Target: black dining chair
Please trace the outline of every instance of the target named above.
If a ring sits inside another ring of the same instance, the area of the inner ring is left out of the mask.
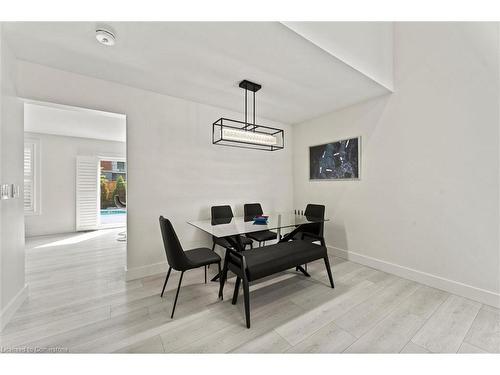
[[[173,318],[184,272],[193,269],[205,266],[205,283],[207,283],[206,266],[212,264],[217,264],[220,272],[221,266],[221,258],[212,250],[208,248],[198,248],[186,251],[184,251],[181,245],[173,227],[170,221],[162,216],[159,219],[164,246],[169,267],[161,294],[162,298],[172,269],[181,272],[178,286],[171,314],[171,318]]]
[[[304,233],[310,233],[317,237],[323,238],[324,234],[324,221],[319,223],[304,224],[301,229],[303,230],[293,236],[292,240],[305,240],[311,242],[319,241],[318,239],[311,236],[304,235]],[[304,216],[314,218],[324,219],[325,215],[325,206],[316,204],[307,204],[306,208],[304,212]],[[307,262],[304,266],[307,272]]]
[[[273,240],[277,238],[277,233],[269,230],[263,230],[263,231],[248,233],[246,236],[258,242],[260,247],[262,243],[265,245],[265,242],[268,241]],[[264,214],[260,203],[250,203],[248,204],[244,204],[244,221],[253,221],[255,217]]]
[[[211,217],[212,225],[222,224],[229,223],[234,216],[231,207],[228,205],[224,205],[220,206],[211,206]],[[216,245],[222,246],[222,247],[227,249],[233,247],[226,239],[222,237],[220,238],[213,236],[213,243],[212,250],[214,250]],[[251,249],[253,247],[253,241],[249,238],[240,235],[239,237],[244,248],[249,245]]]
[[[324,221],[319,223],[315,223],[305,224],[302,227],[302,231],[296,234],[292,239],[302,239],[314,242],[318,240],[311,237],[306,237],[302,238],[302,233],[310,233],[316,236],[323,237],[324,233]],[[306,208],[304,212],[304,216],[313,218],[324,219],[325,217],[325,206],[316,204],[307,204]]]

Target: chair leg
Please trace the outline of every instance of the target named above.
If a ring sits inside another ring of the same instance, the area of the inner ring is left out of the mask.
[[[215,242],[213,242],[212,251],[214,251],[215,247],[216,243],[215,245]],[[206,267],[209,269],[210,268],[210,264],[209,263]],[[205,282],[206,284],[206,281]]]
[[[247,279],[245,278],[247,277],[243,278],[243,284],[244,298],[245,312],[246,324],[247,328],[250,328],[250,310],[249,291],[249,285]]]
[[[327,255],[324,259],[325,265],[328,275],[331,287],[334,288],[334,283],[332,274],[328,257]]]
[[[235,287],[232,300],[232,304],[235,305],[237,302],[240,285],[241,279],[242,278],[238,277],[236,279]]]
[[[207,282],[207,267],[205,264],[204,269],[204,279],[206,285]]]
[[[183,270],[181,273],[181,275],[179,281],[179,282],[175,298],[173,306],[171,315],[171,319],[173,319],[174,314],[179,293],[183,276],[184,272]]]
[[[173,268],[169,267],[165,281],[163,287],[161,294],[161,298],[163,297],[164,291],[167,284],[167,282],[169,278],[171,271],[171,269]]]

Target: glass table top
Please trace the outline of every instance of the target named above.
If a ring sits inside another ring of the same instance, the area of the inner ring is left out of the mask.
[[[325,218],[316,218],[308,216],[295,214],[292,212],[284,212],[282,213],[276,213],[264,214],[269,217],[266,224],[255,224],[252,217],[237,217],[214,220],[210,220],[189,221],[188,223],[216,237],[224,237],[261,231],[266,230],[273,230],[290,227],[295,227],[300,225],[324,222],[330,220]]]

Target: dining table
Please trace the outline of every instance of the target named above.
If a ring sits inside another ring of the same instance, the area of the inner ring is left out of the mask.
[[[245,216],[239,216],[217,219],[194,220],[187,223],[217,238],[225,238],[236,251],[244,251],[244,246],[241,240],[241,236],[250,233],[266,230],[277,231],[278,242],[286,242],[292,240],[297,233],[303,232],[307,232],[307,226],[312,224],[325,222],[330,220],[327,218],[321,218],[303,215],[292,211],[293,212],[279,212],[260,215],[268,219],[264,222],[260,222],[253,217]],[[306,276],[310,276],[302,266],[297,268]],[[293,228],[293,229],[284,234],[283,231]],[[211,280],[216,280],[218,275]]]

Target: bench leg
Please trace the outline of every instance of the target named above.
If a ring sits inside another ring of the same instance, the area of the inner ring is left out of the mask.
[[[242,278],[238,277],[236,279],[235,287],[232,300],[232,304],[235,305],[237,302],[239,291],[241,279]]]
[[[332,274],[328,257],[327,255],[324,259],[325,265],[328,275],[331,287],[334,288],[334,283]]]
[[[250,310],[249,291],[249,284],[245,277],[244,279],[243,277],[243,284],[244,298],[245,312],[246,324],[247,328],[250,328]]]

